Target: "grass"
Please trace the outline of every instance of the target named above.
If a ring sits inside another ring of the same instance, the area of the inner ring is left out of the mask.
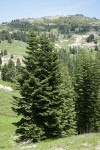
[[[3,149],[7,149],[5,150],[12,148],[13,146],[15,134],[15,127],[12,123],[17,121],[18,120],[17,117],[6,116],[0,115],[0,150]]]
[[[67,36],[64,40],[64,38],[62,38],[61,34],[59,37],[59,40],[55,42],[55,44],[59,45],[55,47],[58,49],[60,48],[69,49],[69,44],[73,44],[75,41],[75,39],[73,35],[72,37],[67,39]]]
[[[11,108],[13,105],[12,106],[13,96],[18,94],[16,93],[18,92],[5,91],[2,89],[0,89],[0,115],[13,117],[16,116],[12,110]]]
[[[20,59],[22,65],[23,63],[23,56],[27,55],[26,54],[26,52],[27,48],[26,50],[27,44],[24,42],[15,40],[11,43],[6,42],[8,41],[2,41],[0,44],[0,51],[3,50],[1,51],[7,50],[7,55],[3,56],[3,61],[2,65],[3,65],[9,61],[11,57],[12,54],[14,57],[12,60],[15,62],[16,62],[18,58],[19,59]]]
[[[15,91],[11,92],[12,91],[8,91],[1,89],[0,90],[0,150],[3,149],[7,148],[6,149],[13,147],[13,143],[14,143],[13,137],[15,136],[15,127],[12,123],[17,121],[18,119],[18,118],[14,112],[13,112],[11,108],[12,106],[13,97],[14,95],[18,95],[19,94]],[[0,80],[0,84],[7,86],[10,86],[11,84],[11,83],[4,81]]]
[[[88,150],[86,149],[91,150],[95,150],[96,147],[99,143],[100,145],[99,141],[100,142],[99,138],[100,134],[83,134],[85,135],[73,136],[65,138],[61,138],[61,139],[48,141],[42,142],[37,144],[37,146],[36,150],[60,150],[62,147],[62,150]]]
[[[14,140],[13,139],[15,131],[15,127],[12,123],[17,121],[18,119],[18,118],[14,112],[12,111],[11,106],[12,108],[13,95],[17,95],[19,94],[15,91],[11,92],[12,91],[8,91],[1,89],[0,90],[0,150],[3,149],[7,148],[6,149],[13,147]],[[1,83],[0,81],[0,84],[7,85],[7,83],[6,83],[2,81]]]
[[[9,133],[9,131],[11,130],[9,129],[14,130],[14,126],[13,129],[9,128],[7,131],[8,135],[9,134],[10,138],[8,136],[7,142],[8,140],[8,144],[6,141],[2,143],[6,144],[3,146],[2,144],[2,148],[9,148],[9,150],[19,150],[23,149],[28,150],[100,150],[100,134],[93,133],[89,134],[85,134],[76,136],[74,136],[63,138],[58,139],[54,140],[46,140],[41,142],[35,143],[32,144],[32,143],[29,144],[24,142],[19,144],[18,144],[13,141],[14,136],[14,132],[12,136]],[[8,146],[10,147],[7,147]]]
[[[12,107],[13,95],[18,95],[20,94],[16,91],[5,91],[2,89],[0,89],[0,150],[19,150],[23,149],[28,150],[100,150],[100,133],[95,133],[79,135],[63,138],[52,140],[46,140],[41,142],[35,143],[19,143],[19,144],[14,141],[14,140],[16,137],[15,132],[16,128],[12,123],[16,122],[18,121],[18,117],[14,113],[11,108]],[[7,85],[8,85],[8,83],[1,80],[0,79],[0,84]]]
[[[7,50],[9,54],[18,55],[24,55],[25,53],[27,44],[21,41],[14,40],[13,42],[12,40],[12,44],[11,44],[6,41],[2,41],[0,44],[0,50],[5,50],[6,49]]]
[[[1,78],[0,80],[0,84],[4,85],[5,86],[11,86],[12,88],[13,84],[13,83],[5,81],[4,82]]]

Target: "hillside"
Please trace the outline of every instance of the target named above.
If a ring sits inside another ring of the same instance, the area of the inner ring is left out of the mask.
[[[48,140],[41,142],[36,143],[34,144],[26,142],[20,143],[19,144],[14,141],[16,138],[15,131],[15,127],[12,123],[16,122],[18,119],[18,118],[11,109],[13,100],[13,96],[17,95],[17,96],[19,95],[17,91],[13,90],[14,91],[10,91],[5,89],[0,88],[0,125],[0,150],[8,150],[6,149],[13,150],[18,150],[22,149],[29,150],[79,150],[100,150],[100,135],[99,133],[95,133],[79,135],[68,137],[60,139],[52,140]],[[8,86],[11,87],[12,85],[11,83],[5,82],[1,80],[0,81],[0,85],[2,85],[6,87]]]
[[[12,20],[11,22],[7,22],[0,24],[0,52],[1,66],[2,66],[8,62],[10,58],[16,63],[19,58],[20,61],[22,65],[23,56],[24,56],[27,49],[27,40],[29,32],[32,31],[39,32],[40,34],[44,34],[48,35],[51,40],[54,44],[55,47],[60,55],[65,55],[62,53],[66,52],[66,56],[64,56],[64,60],[67,55],[71,56],[77,54],[80,49],[80,48],[84,48],[84,50],[88,51],[93,52],[93,55],[100,51],[100,20],[95,18],[91,18],[84,16],[80,14],[75,14],[77,15],[61,16],[51,16],[40,18],[27,18]],[[90,38],[91,34],[93,37],[93,39]]]
[[[1,89],[0,90],[0,126],[0,149],[7,150],[5,149],[14,150],[24,149],[27,150],[78,150],[76,149],[83,150],[100,150],[100,139],[99,141],[100,134],[87,134],[76,136],[68,137],[60,139],[54,140],[48,140],[43,142],[35,143],[37,144],[26,143],[16,144],[14,141],[14,140],[16,137],[14,133],[15,129],[15,127],[12,123],[17,121],[18,119],[15,114],[11,111],[12,103],[11,105],[13,99],[12,96],[13,95],[17,94],[15,91],[11,92],[12,91],[8,91]],[[3,92],[4,93],[5,91],[5,96],[4,96]],[[4,84],[6,83],[1,82]]]
[[[11,59],[16,63],[19,58],[22,64],[23,57],[26,53],[27,49],[27,43],[28,35],[30,31],[35,31],[40,34],[44,34],[48,35],[51,40],[54,44],[55,48],[57,48],[57,51],[61,59],[69,61],[71,65],[71,60],[79,51],[82,48],[87,51],[92,53],[94,57],[94,55],[100,52],[100,20],[95,18],[91,18],[79,14],[74,15],[64,16],[52,16],[40,18],[36,19],[32,18],[12,20],[11,22],[5,22],[0,25],[0,49],[1,67],[3,68],[4,64],[7,64],[10,59]],[[47,140],[33,144],[27,142],[23,142],[19,144],[14,141],[16,138],[15,132],[16,128],[13,123],[18,121],[18,116],[12,111],[13,101],[14,100],[13,96],[20,96],[14,85],[17,81],[13,80],[13,85],[11,82],[7,82],[0,79],[0,149],[18,150],[22,149],[29,150],[100,150],[100,133],[94,133],[79,135],[72,136],[54,140]],[[70,67],[68,69],[72,67],[72,66],[68,66]]]
[[[8,54],[7,56],[3,56],[3,60],[2,58],[3,64],[4,64],[8,61],[11,55],[14,55],[14,59],[15,63],[18,57],[21,59],[22,62],[22,58],[25,53],[27,44],[26,44],[28,33],[33,30],[34,31],[40,32],[42,34],[46,34],[50,37],[52,42],[54,42],[55,46],[58,50],[65,49],[66,49],[67,52],[71,53],[70,48],[74,48],[78,49],[79,47],[84,48],[89,50],[93,50],[100,51],[100,20],[99,20],[95,18],[91,18],[84,16],[80,14],[75,14],[77,15],[61,16],[52,16],[40,18],[36,19],[32,18],[12,20],[11,22],[2,23],[0,26],[0,51],[8,50]],[[92,34],[94,35],[94,39],[90,42],[87,42],[86,39]]]

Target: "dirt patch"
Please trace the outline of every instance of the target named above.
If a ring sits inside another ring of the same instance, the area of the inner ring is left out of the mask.
[[[34,145],[26,146],[21,147],[20,149],[31,149],[29,148],[35,149],[36,147],[35,143]]]
[[[9,91],[13,91],[13,89],[11,87],[2,85],[1,83],[0,85],[0,89],[3,89]]]
[[[78,46],[82,47],[85,42],[86,44],[86,41],[85,41],[88,35],[78,35],[76,36],[75,37],[75,42],[73,44],[69,44],[69,46],[74,46],[78,47]]]
[[[62,47],[58,44],[55,44],[56,47],[60,48]]]
[[[97,145],[95,150],[100,150],[100,144],[98,145]]]
[[[55,147],[55,146],[50,150],[68,150],[61,147]]]

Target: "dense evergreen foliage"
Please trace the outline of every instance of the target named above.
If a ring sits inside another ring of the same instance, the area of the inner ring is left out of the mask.
[[[33,141],[36,141],[48,138],[52,138],[75,134],[75,105],[73,100],[74,96],[74,93],[69,75],[68,76],[68,71],[62,72],[67,69],[67,68],[60,71],[58,58],[57,53],[53,46],[47,37],[42,35],[43,36],[38,36],[34,33],[31,33],[28,42],[28,48],[27,55],[24,60],[25,66],[23,69],[21,77],[19,78],[20,90],[21,98],[15,98],[16,102],[16,108],[13,108],[15,112],[19,115],[23,115],[20,121],[14,124],[17,126],[16,134],[17,133],[21,134],[20,138],[21,140],[25,140],[29,139]]]
[[[61,96],[63,100],[63,109],[62,107],[63,111],[62,120],[64,128],[63,131],[64,135],[71,135],[76,133],[76,120],[75,105],[74,98],[75,96],[74,89],[73,87],[71,78],[68,72],[68,69],[65,63],[62,63],[61,68],[62,74],[61,78],[62,76],[62,83],[60,88],[61,92]]]
[[[100,30],[100,26],[98,24],[94,24],[94,22],[98,21],[94,18],[89,18],[79,14],[80,15],[76,15],[62,16],[64,17],[59,16],[56,20],[56,17],[55,19],[51,17],[52,18],[46,17],[40,18],[40,20],[38,21],[32,18],[25,19],[19,20],[20,19],[14,20],[13,20],[9,23],[8,24],[9,27],[19,29],[17,30],[24,31],[32,31],[32,30],[34,31],[49,32],[53,29],[57,29],[58,31],[58,33],[65,34],[67,34],[71,32],[72,33],[81,33],[88,32],[92,29],[93,30],[98,31]],[[93,23],[90,23],[91,22]],[[95,25],[92,25],[93,24]]]
[[[2,70],[1,74],[2,80],[6,81],[10,81],[11,82],[15,79],[16,73],[15,65],[13,61],[10,59],[8,63],[9,64],[6,64],[3,66],[1,72]]]
[[[82,53],[78,55],[76,59],[75,72],[75,88],[76,96],[75,100],[77,121],[77,129],[78,133],[84,133],[100,131],[100,93],[100,59],[99,61],[98,57],[94,58],[92,58],[90,54],[82,52]]]
[[[6,65],[6,62],[1,68],[1,79],[5,81],[14,82],[15,82],[15,81],[20,74],[21,72],[21,63],[19,59],[17,61],[15,66],[15,62],[11,59],[13,58],[11,58]]]
[[[86,39],[86,40],[88,43],[93,41],[94,39],[94,34],[90,34]]]
[[[100,59],[99,52],[94,58],[92,53],[79,50],[78,49],[78,53],[74,54],[71,59],[68,52],[64,49],[58,52],[59,56],[48,38],[44,35],[40,35],[32,32],[29,37],[27,50],[27,54],[24,58],[24,62],[25,66],[21,70],[21,74],[18,80],[20,87],[20,91],[21,97],[15,97],[15,101],[16,105],[13,109],[17,114],[21,116],[21,119],[15,124],[17,127],[16,133],[20,135],[20,140],[30,140],[35,141],[42,140],[48,138],[55,138],[73,134],[78,133],[96,132],[100,131],[100,117],[99,119],[100,113],[100,62],[99,57]],[[17,65],[16,69],[18,70],[20,63],[17,59]]]
[[[28,34],[26,32],[18,31],[10,33],[9,31],[3,30],[0,32],[0,40],[2,41],[6,40],[9,42],[7,43],[12,43],[12,40],[17,40],[25,42],[27,41]]]

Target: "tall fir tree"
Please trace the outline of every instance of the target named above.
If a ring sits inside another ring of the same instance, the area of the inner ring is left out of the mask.
[[[59,95],[60,91],[59,87],[61,80],[60,71],[59,73],[58,57],[55,51],[53,46],[50,42],[48,38],[44,36],[38,36],[34,33],[31,33],[29,37],[28,44],[27,56],[25,56],[24,63],[25,63],[25,67],[23,67],[22,73],[18,81],[20,85],[20,92],[21,96],[20,98],[16,97],[15,100],[16,105],[13,109],[17,114],[21,116],[21,120],[14,124],[18,127],[17,128],[16,133],[20,134],[20,139],[23,140],[29,140],[36,141],[48,138],[52,138],[59,137],[62,135],[62,127],[61,122],[62,108],[63,102]]]
[[[75,100],[77,121],[77,127],[78,133],[85,133],[99,131],[100,129],[100,117],[99,119],[100,113],[100,76],[100,61],[93,58],[90,56],[92,55],[87,52],[82,52],[77,56],[76,60],[75,71],[75,88],[76,96]]]
[[[92,86],[90,87],[92,87],[91,102],[92,112],[90,120],[91,122],[91,126],[90,124],[91,130],[89,131],[96,132],[100,132],[100,58],[99,60],[100,55],[100,53],[98,57],[98,54],[93,61],[91,67],[91,80],[92,80],[91,82]]]
[[[61,65],[62,76],[61,74],[62,80],[62,82],[60,90],[62,99],[63,99],[63,110],[62,108],[63,113],[62,118],[63,132],[64,136],[69,135],[77,134],[76,133],[76,116],[75,107],[75,103],[74,99],[75,97],[74,88],[72,84],[72,80],[69,74],[68,69],[66,63],[64,64],[63,62]]]
[[[0,65],[2,65],[2,57],[0,55]]]
[[[4,64],[4,65],[1,70],[1,76],[2,80],[7,81],[8,81],[8,68],[7,64]]]
[[[21,62],[19,58],[18,58],[16,62],[16,72],[17,78],[19,76],[21,72],[21,67],[22,69],[21,64]]]
[[[13,82],[16,76],[16,71],[14,62],[10,59],[8,62],[8,64],[4,64],[4,66],[2,66],[1,72],[1,76],[2,80]]]

